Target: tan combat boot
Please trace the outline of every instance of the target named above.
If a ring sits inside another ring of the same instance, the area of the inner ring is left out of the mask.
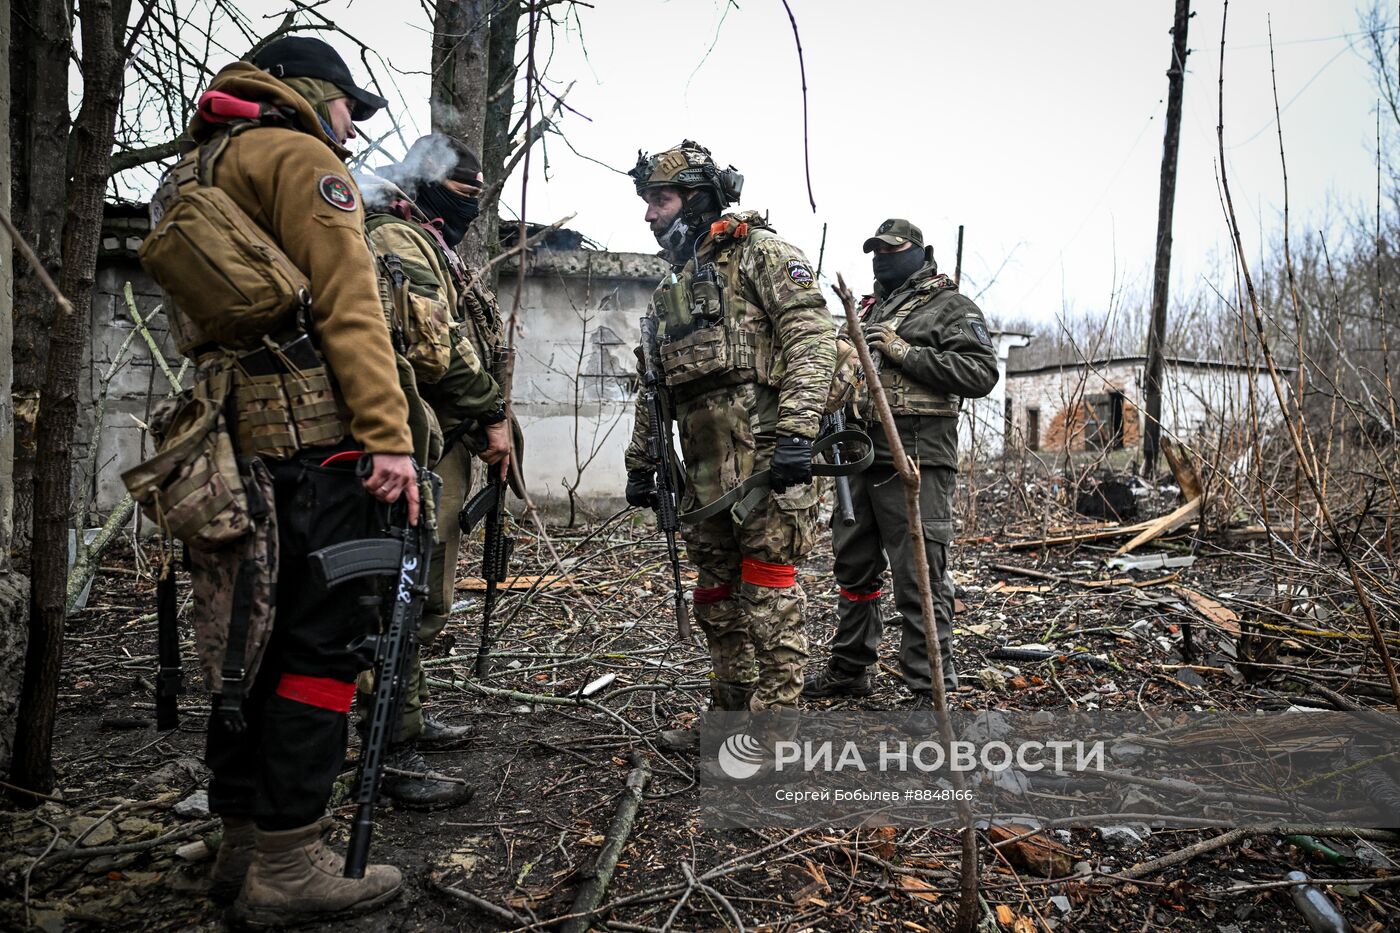
[[[233,907],[232,919],[238,924],[255,929],[286,926],[341,914],[370,912],[382,906],[399,894],[402,883],[400,870],[389,865],[369,865],[363,879],[343,878],[344,859],[324,844],[321,833],[330,823],[328,818],[303,827],[279,832],[256,831],[256,856],[248,871],[242,891]]]
[[[720,681],[715,681],[711,687],[711,696],[710,710],[739,712],[748,710],[749,699],[753,693],[755,685]],[[700,746],[700,736],[697,721],[686,727],[664,730],[658,736],[658,744],[666,750],[688,754],[697,754]]]
[[[217,903],[228,905],[237,897],[241,890],[255,851],[255,825],[249,817],[224,817],[222,839],[216,854],[208,896]]]

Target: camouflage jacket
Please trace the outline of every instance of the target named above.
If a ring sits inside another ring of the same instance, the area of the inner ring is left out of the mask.
[[[998,361],[983,313],[974,302],[960,294],[950,278],[939,274],[935,263],[929,261],[896,290],[887,294],[877,285],[876,294],[866,302],[861,318],[866,325],[898,321],[894,330],[911,345],[901,365],[877,358],[885,382],[905,381],[927,399],[943,398],[952,402],[950,411],[896,414],[896,423],[907,453],[919,463],[957,468],[958,408],[961,398],[982,398],[992,391],[998,381]],[[889,448],[871,406],[863,397],[855,405],[854,418],[864,424],[874,441],[877,463],[891,463]]]
[[[501,388],[482,359],[482,345],[478,344],[480,289],[459,290],[451,268],[441,249],[418,225],[397,215],[376,213],[369,218],[369,235],[376,257],[391,254],[398,255],[411,292],[451,309],[454,330],[459,338],[452,341],[450,359],[445,373],[433,382],[418,379],[418,392],[432,408],[444,432],[465,421],[487,418],[501,411],[502,401]]]
[[[746,333],[759,335],[759,344],[768,343],[770,359],[758,362],[753,380],[776,390],[776,424],[772,434],[815,438],[836,363],[835,328],[810,265],[801,251],[775,234],[756,211],[724,215],[702,242],[698,253],[701,265],[714,261],[725,266],[725,318]],[[646,450],[650,432],[646,407],[638,397],[633,435],[626,456],[628,470],[651,466]],[[694,278],[695,264],[692,259],[677,272],[678,279]],[[705,456],[707,452],[688,450],[688,456]],[[654,298],[652,312],[659,312]]]

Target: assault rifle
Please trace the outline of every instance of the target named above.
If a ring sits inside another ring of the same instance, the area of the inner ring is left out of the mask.
[[[480,521],[485,520],[482,572],[486,590],[482,614],[479,645],[475,661],[475,676],[479,679],[486,675],[491,639],[491,623],[499,584],[506,580],[515,541],[506,535],[505,505],[508,482],[502,475],[499,465],[490,467],[485,487],[469,500],[459,512],[458,521],[464,534],[471,532]]]
[[[679,476],[672,446],[674,420],[667,404],[659,349],[656,316],[649,314],[641,318],[641,334],[644,366],[643,383],[643,400],[648,409],[650,425],[648,453],[656,469],[656,489],[654,507],[658,524],[666,539],[668,559],[672,570],[678,636],[685,641],[692,641],[691,626],[681,584],[680,561],[677,540],[679,528]]]
[[[856,524],[848,475],[836,475],[834,479],[836,497],[837,513],[843,526],[850,527]],[[819,437],[837,434],[846,429],[844,411],[839,410],[823,415],[820,425]],[[838,444],[830,448],[827,454],[828,462],[837,467],[843,466],[843,460],[839,443]]]
[[[406,496],[391,507],[387,537],[344,542],[311,552],[308,559],[313,573],[326,588],[366,576],[392,576],[392,607],[382,610],[387,617],[381,633],[361,637],[351,644],[350,649],[374,654],[374,689],[368,730],[362,748],[354,797],[357,807],[351,831],[344,871],[346,878],[362,878],[366,871],[376,805],[385,757],[398,720],[422,611],[428,592],[428,581],[436,524],[436,505],[441,489],[441,479],[429,470],[418,469],[419,489],[431,492],[431,501],[424,501],[423,517],[415,527],[408,524]],[[361,456],[356,473],[368,475],[371,456]]]

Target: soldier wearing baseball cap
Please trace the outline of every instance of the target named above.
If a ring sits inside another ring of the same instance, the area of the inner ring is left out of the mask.
[[[866,239],[863,245],[863,252],[869,253],[878,249],[881,244],[902,249],[906,243],[911,243],[918,249],[924,249],[923,234],[919,227],[904,219],[893,218],[885,221],[877,228],[876,234]]]
[[[338,52],[324,40],[310,36],[292,35],[275,40],[257,53],[252,60],[255,65],[279,79],[300,78],[318,79],[329,83],[351,100],[351,117],[356,122],[364,121],[387,106],[387,100],[355,84],[349,68]]]
[[[379,534],[382,527],[371,497],[387,503],[406,498],[411,521],[416,521],[419,483],[405,397],[366,239],[361,194],[346,166],[353,119],[370,115],[385,102],[355,85],[340,55],[319,39],[289,35],[260,51],[256,63],[232,61],[213,77],[186,132],[197,146],[166,174],[153,199],[154,228],[141,259],[159,282],[181,285],[182,299],[165,304],[180,350],[201,362],[195,398],[221,398],[222,418],[259,482],[273,558],[231,542],[214,549],[187,540],[196,598],[195,633],[202,657],[224,657],[224,665],[207,665],[218,714],[210,719],[205,759],[212,771],[208,804],[224,825],[209,890],[210,899],[233,903],[232,919],[244,927],[268,928],[378,909],[401,892],[402,874],[389,864],[371,864],[359,879],[343,877],[343,860],[325,844],[323,816],[345,759],[348,713],[365,658],[349,646],[379,629],[375,581],[354,581],[331,588],[307,585],[309,553],[324,547]],[[291,281],[298,300],[278,318],[252,317],[238,288],[251,281]],[[254,665],[227,661],[229,645],[255,641],[230,634],[240,615],[256,613],[266,627],[277,620]],[[273,396],[249,387],[269,384],[244,370],[250,344],[272,346]],[[278,347],[315,345],[319,365],[291,364]],[[204,212],[183,207],[216,189],[226,207]],[[354,454],[368,454],[369,477],[333,465]],[[242,331],[207,332],[210,322],[234,321],[240,312],[250,319]],[[261,249],[233,250],[228,244],[250,242]],[[228,677],[229,664],[247,676]]]
[[[953,495],[956,483],[958,422],[962,399],[987,396],[998,379],[997,360],[983,314],[948,275],[941,274],[919,228],[906,219],[886,219],[862,247],[872,254],[875,291],[862,302],[863,327],[904,446],[921,468],[921,509],[937,633],[945,660],[945,689],[957,687],[949,642],[955,600],[947,560],[953,532]],[[856,523],[849,527],[836,523],[833,530],[834,572],[839,586],[838,623],[827,668],[808,677],[802,694],[808,697],[864,696],[871,692],[870,672],[877,661],[882,625],[879,603],[886,568],[893,573],[896,606],[902,618],[901,671],[917,710],[929,708],[932,686],[919,592],[906,526],[902,486],[897,482],[890,452],[868,394],[862,385],[850,415],[873,439],[876,459],[870,468],[849,478]]]

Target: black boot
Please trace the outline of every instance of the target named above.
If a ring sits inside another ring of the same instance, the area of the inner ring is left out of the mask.
[[[422,729],[416,741],[420,748],[440,750],[459,747],[469,739],[472,733],[471,727],[466,725],[453,725],[439,720],[425,711],[422,715]]]
[[[861,697],[869,696],[873,691],[867,667],[853,673],[833,666],[829,666],[807,677],[802,690],[802,696],[809,698]]]
[[[381,784],[382,793],[399,805],[410,809],[433,810],[464,804],[474,795],[474,789],[456,779],[432,772],[428,764],[413,744],[406,744],[392,749],[385,761],[386,768]]]

